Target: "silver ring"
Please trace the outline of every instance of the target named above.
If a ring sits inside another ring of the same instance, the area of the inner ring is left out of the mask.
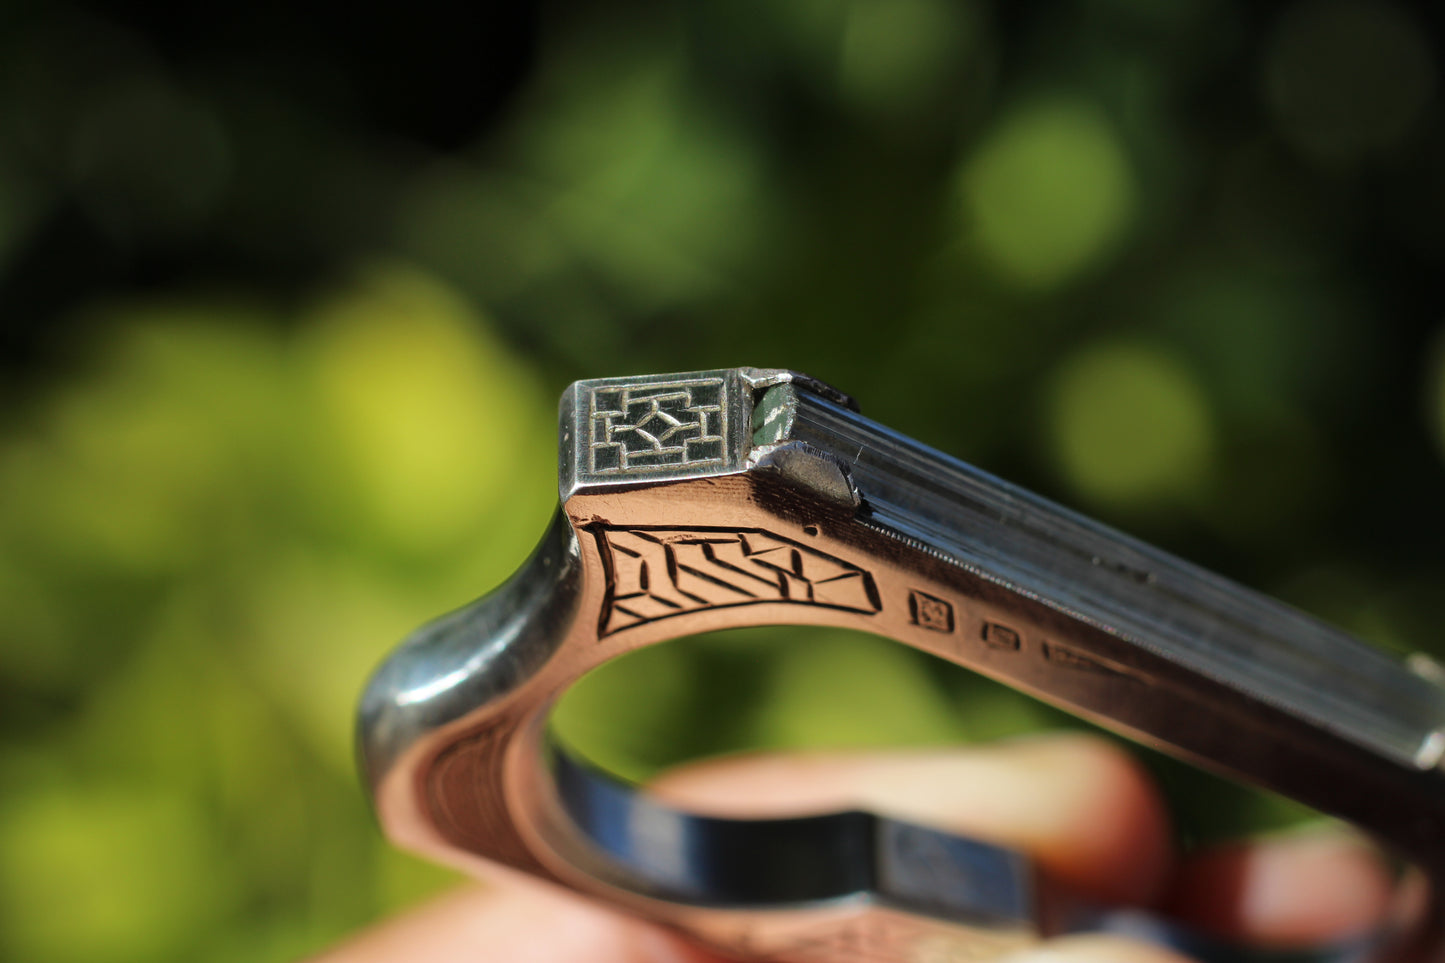
[[[1439,884],[1445,876],[1445,691],[1429,669],[1414,671],[1330,626],[1055,505],[864,418],[838,390],[794,372],[748,368],[576,382],[561,399],[560,511],[533,555],[501,589],[417,632],[378,669],[362,699],[359,734],[363,766],[383,828],[398,845],[466,870],[500,862],[673,928],[728,954],[781,961],[849,959],[919,963],[990,959],[1064,932],[1123,932],[1183,950],[1201,961],[1351,961],[1437,958],[1407,920],[1349,945],[1272,952],[1224,943],[1134,910],[1090,906],[1050,887],[1022,853],[874,814],[852,811],[776,820],[735,820],[677,812],[548,744],[545,721],[556,698],[591,668],[645,645],[722,628],[778,624],[834,625],[883,635],[987,675],[1144,743],[1290,797],[1361,827]],[[1443,928],[1437,903],[1424,928]]]

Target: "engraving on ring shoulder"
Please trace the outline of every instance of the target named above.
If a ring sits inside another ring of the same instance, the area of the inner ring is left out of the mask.
[[[872,575],[858,566],[773,533],[758,529],[683,529],[594,526],[593,530],[607,574],[607,588],[599,628],[600,636],[659,619],[707,609],[771,602],[795,603],[843,609],[868,614],[880,611],[881,603]]]
[[[488,776],[498,770],[500,754],[505,750],[507,730],[510,720],[492,723],[447,747],[435,760],[428,771],[424,789],[429,809],[441,830],[450,838],[476,851],[487,851],[494,842],[486,827],[504,824],[507,819],[502,795],[487,785]]]

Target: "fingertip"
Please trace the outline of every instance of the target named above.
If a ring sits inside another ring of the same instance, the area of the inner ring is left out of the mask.
[[[1172,863],[1172,833],[1166,808],[1146,772],[1124,751],[1100,737],[1072,733],[1016,739],[984,747],[883,753],[795,753],[732,757],[693,764],[665,775],[653,788],[656,795],[677,806],[733,817],[785,816],[859,807],[1026,851],[1050,876],[1089,897],[1109,902],[1152,903],[1161,893]]]
[[[1183,862],[1167,902],[1169,912],[1196,927],[1227,938],[1274,946],[1299,946],[1344,941],[1369,934],[1384,924],[1392,909],[1395,881],[1377,851],[1362,839],[1343,830],[1310,831],[1259,842],[1222,845],[1192,855]]]
[[[1151,905],[1162,896],[1174,865],[1173,828],[1166,804],[1150,776],[1136,758],[1108,739],[1079,732],[1042,738],[1034,737],[1000,745],[998,750],[1047,772],[1047,780],[1064,788],[1053,800],[1038,799],[1040,818],[1026,842],[1042,867],[1054,878],[1085,896],[1107,903]]]

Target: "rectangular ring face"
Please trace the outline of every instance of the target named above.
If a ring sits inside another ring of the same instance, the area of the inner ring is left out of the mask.
[[[735,368],[691,373],[577,381],[566,394],[562,408],[562,494],[583,485],[679,479],[730,472],[741,467],[750,427],[752,393]]]

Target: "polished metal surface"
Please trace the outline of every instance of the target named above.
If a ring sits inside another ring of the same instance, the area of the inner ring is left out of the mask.
[[[842,626],[886,636],[980,672],[1147,744],[1350,820],[1436,880],[1445,879],[1445,691],[1430,671],[1413,671],[1330,626],[1095,523],[863,418],[846,395],[804,376],[781,370],[727,370],[578,382],[562,397],[558,515],[531,559],[499,590],[417,632],[377,671],[362,700],[361,758],[382,824],[398,844],[461,868],[499,861],[681,930],[727,953],[763,960],[984,961],[1061,932],[1122,931],[1169,944],[1208,961],[1445,959],[1392,930],[1357,944],[1273,954],[1220,943],[1130,910],[1087,906],[1052,887],[1017,853],[873,814],[854,811],[780,820],[732,820],[676,812],[547,745],[544,722],[556,698],[589,669],[640,646],[721,628],[782,623]]]

